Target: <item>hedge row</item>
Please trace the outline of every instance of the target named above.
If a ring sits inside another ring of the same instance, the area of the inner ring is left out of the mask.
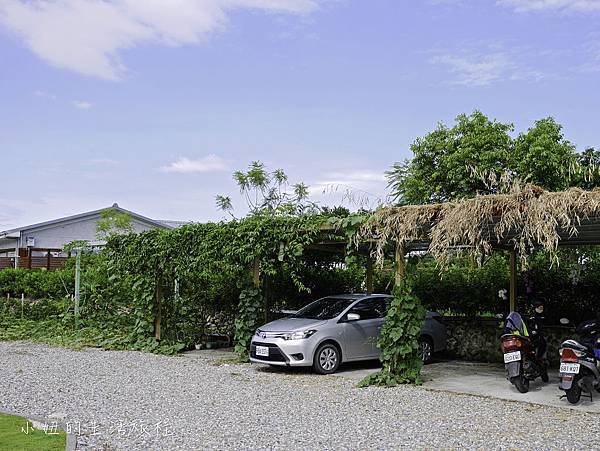
[[[14,298],[16,297],[20,298],[23,293],[27,298],[38,299],[49,298],[56,299],[64,297],[73,293],[74,289],[74,272],[70,269],[66,269],[55,271],[38,270],[16,269],[5,269],[0,271],[0,296],[5,298],[9,295]]]
[[[560,251],[558,265],[552,263],[550,256],[540,252],[530,259],[528,268],[522,268],[518,289],[518,309],[525,312],[536,298],[546,301],[546,315],[550,323],[558,323],[559,318],[565,316],[575,322],[600,315],[600,252],[597,247]],[[413,290],[427,308],[453,315],[473,316],[506,313],[509,302],[499,299],[499,290],[509,290],[508,256],[498,252],[480,268],[465,259],[458,259],[441,275],[435,262],[428,258],[410,259],[409,270],[414,277]],[[189,284],[180,287],[182,295],[173,306],[177,311],[177,337],[187,342],[192,341],[207,330],[231,335],[240,289],[227,278],[215,273],[208,283],[191,279]],[[303,276],[304,283],[312,291],[299,293],[284,268],[269,279],[267,293],[272,309],[298,308],[319,297],[342,292],[359,291],[364,288],[365,270],[361,263],[331,268],[331,261],[321,261],[314,255],[309,254]],[[43,270],[7,269],[0,271],[0,297],[20,298],[22,293],[29,299],[62,299],[74,292],[74,265],[70,262],[64,270],[50,272]],[[90,314],[99,309],[119,315],[131,294],[127,285],[116,287],[101,256],[85,260],[82,287],[82,306]],[[375,273],[375,291],[389,293],[393,274],[384,271]]]

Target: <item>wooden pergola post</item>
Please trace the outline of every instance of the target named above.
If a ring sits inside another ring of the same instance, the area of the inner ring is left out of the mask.
[[[252,276],[253,284],[255,288],[259,288],[260,286],[260,260],[256,257],[253,262],[252,269]]]
[[[406,269],[406,265],[404,257],[405,255],[405,248],[403,244],[397,242],[396,246],[395,255],[395,286],[397,287],[401,285],[405,277]]]
[[[509,303],[510,301],[509,307],[511,312],[516,310],[517,281],[517,253],[515,249],[510,250],[510,297]]]
[[[252,276],[253,286],[258,290],[260,290],[260,258],[254,258],[251,270]],[[264,318],[265,323],[269,321],[268,313],[269,309],[267,293],[262,293],[264,294],[263,298],[263,302]]]
[[[161,333],[162,311],[162,293],[161,280],[159,277],[155,288],[155,316],[154,325],[155,339],[160,342],[161,339]]]
[[[367,257],[366,266],[366,287],[367,295],[371,295],[373,292],[373,284],[374,286],[373,279],[373,262],[370,256]]]

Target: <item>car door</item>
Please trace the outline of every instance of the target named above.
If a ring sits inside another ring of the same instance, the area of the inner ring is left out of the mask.
[[[443,321],[443,317],[439,313],[427,311],[426,319],[422,328],[422,334],[430,337],[433,341],[434,352],[442,351],[446,349],[446,327]]]
[[[376,345],[385,314],[385,303],[383,298],[379,297],[375,297],[362,300],[353,306],[347,313],[356,313],[360,315],[360,319],[355,321],[343,322],[343,331],[346,359],[350,360],[378,358],[379,351]]]

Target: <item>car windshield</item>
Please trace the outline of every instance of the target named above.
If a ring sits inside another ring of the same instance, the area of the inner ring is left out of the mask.
[[[353,303],[355,299],[347,298],[327,297],[318,300],[306,306],[293,315],[291,317],[298,318],[317,319],[326,320],[335,318],[339,315],[349,306]]]

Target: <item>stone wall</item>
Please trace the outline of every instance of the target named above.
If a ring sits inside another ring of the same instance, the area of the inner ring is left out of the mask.
[[[471,361],[503,363],[503,357],[500,347],[500,339],[501,333],[500,320],[483,318],[468,319],[467,318],[446,318],[447,328],[447,355],[452,358]],[[559,360],[558,349],[561,342],[573,336],[573,330],[567,327],[554,326],[543,328],[543,332],[548,341],[548,356],[551,366],[558,366]]]

